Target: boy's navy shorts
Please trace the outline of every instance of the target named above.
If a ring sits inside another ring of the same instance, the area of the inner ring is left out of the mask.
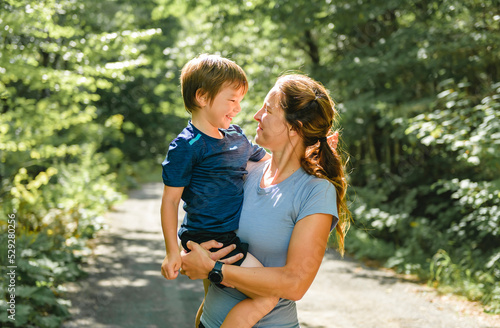
[[[243,258],[232,264],[240,266],[245,259],[248,252],[248,243],[242,243],[241,241],[234,231],[223,233],[209,232],[205,231],[193,232],[189,231],[185,231],[180,235],[181,243],[186,252],[190,251],[186,244],[190,240],[195,242],[199,244],[207,241],[214,240],[223,244],[223,248],[230,245],[235,244],[236,248],[231,252],[222,259],[224,259],[241,253],[243,254]],[[210,249],[211,252],[221,250],[217,248]]]

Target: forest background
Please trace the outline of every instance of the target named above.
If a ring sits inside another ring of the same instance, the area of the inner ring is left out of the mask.
[[[180,68],[199,53],[215,53],[232,59],[243,67],[249,78],[250,88],[236,122],[252,137],[256,126],[252,116],[279,75],[286,72],[302,72],[322,82],[330,91],[340,113],[341,146],[349,156],[349,199],[354,221],[346,239],[349,254],[416,277],[446,292],[450,291],[482,303],[486,312],[500,314],[500,16],[498,0],[335,0],[253,0],[243,1],[127,0],[107,1],[85,0],[0,0],[0,243],[2,268],[16,264],[16,326],[58,327],[68,314],[62,283],[82,276],[79,264],[89,252],[87,241],[103,226],[103,214],[130,189],[147,180],[161,181],[159,168],[171,141],[187,123],[188,116],[183,107],[179,85]],[[0,323],[8,323],[8,276],[1,274]],[[11,253],[9,239],[15,239],[15,259]],[[8,221],[14,218],[16,228],[9,233]]]

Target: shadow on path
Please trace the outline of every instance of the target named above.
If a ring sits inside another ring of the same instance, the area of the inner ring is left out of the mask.
[[[87,278],[67,285],[69,298],[72,303],[71,311],[73,319],[65,323],[62,327],[166,327],[193,328],[195,314],[203,298],[203,287],[201,281],[192,281],[183,275],[173,281],[166,280],[160,273],[160,266],[165,254],[159,214],[161,192],[156,185],[145,185],[143,189],[133,191],[126,202],[108,215],[109,229],[99,234],[94,254],[84,268],[89,274]]]
[[[325,255],[324,259],[328,261],[338,261],[348,265],[338,265],[336,272],[346,274],[350,274],[352,278],[363,278],[373,280],[378,282],[378,284],[385,286],[405,282],[415,284],[419,283],[414,279],[408,279],[401,275],[396,275],[392,271],[368,266],[353,258],[347,255],[343,258],[336,252],[329,249]]]
[[[107,221],[109,228],[99,233],[93,255],[84,267],[89,274],[87,278],[66,285],[72,305],[70,311],[74,318],[64,323],[65,328],[85,327],[100,328],[106,327],[171,328],[193,328],[195,314],[203,297],[202,281],[192,281],[183,275],[173,281],[168,281],[161,276],[160,267],[165,254],[159,211],[163,185],[159,184],[144,184],[141,189],[132,191],[128,200],[108,214]],[[468,307],[442,300],[432,289],[400,278],[390,271],[369,268],[350,258],[341,259],[335,251],[328,249],[316,278],[307,293],[297,304],[299,320],[302,328],[481,328],[500,327],[496,318],[485,320],[475,312],[468,312]]]
[[[443,301],[433,289],[398,276],[390,270],[382,270],[368,267],[348,257],[341,259],[336,251],[329,249],[326,253],[319,271],[312,285],[304,297],[297,304],[299,320],[303,328],[352,328],[356,327],[387,328],[485,328],[500,327],[495,318],[488,318],[477,316],[478,312],[470,312],[470,303]]]

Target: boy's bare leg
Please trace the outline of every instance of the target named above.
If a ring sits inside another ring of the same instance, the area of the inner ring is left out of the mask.
[[[200,324],[201,314],[202,316],[203,310],[204,302],[207,294],[209,285],[210,285],[210,281],[207,279],[203,279],[203,283],[205,294],[205,296],[197,312],[195,322],[195,328],[198,328]]]
[[[249,297],[249,298],[242,301],[235,305],[228,314],[220,328],[252,328],[257,322],[274,308],[280,299],[276,297],[263,297],[246,291],[243,293]],[[243,267],[262,267],[263,265],[252,255],[248,253],[244,261],[241,265]]]

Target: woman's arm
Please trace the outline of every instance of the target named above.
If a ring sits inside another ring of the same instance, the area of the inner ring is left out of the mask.
[[[273,296],[293,300],[301,299],[310,286],[316,275],[323,258],[327,243],[333,217],[328,214],[313,214],[302,219],[295,225],[289,245],[286,264],[282,267],[247,268],[225,264],[222,269],[224,278],[223,282],[232,286],[243,292],[249,292],[263,296]],[[188,244],[193,251],[183,256],[183,272],[192,279],[205,279],[215,263],[205,249],[196,243]]]

